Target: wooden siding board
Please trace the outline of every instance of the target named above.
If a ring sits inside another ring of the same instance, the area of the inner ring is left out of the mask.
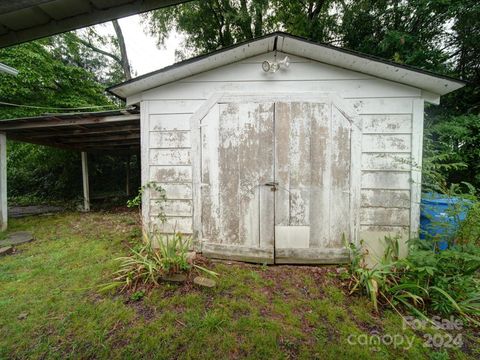
[[[412,118],[410,114],[379,114],[375,115],[361,115],[363,126],[363,133],[411,133],[412,129]]]
[[[158,148],[159,149],[164,149],[169,148],[173,149],[180,148],[191,148],[191,134],[189,130],[184,130],[182,131],[150,131],[149,134],[150,149]]]
[[[361,225],[389,226],[409,226],[410,222],[410,213],[409,209],[397,208],[382,208],[362,208],[361,217]]]
[[[176,149],[162,149],[150,148],[150,156],[149,161],[150,165],[191,165],[191,153],[189,149],[178,148]]]
[[[186,217],[176,216],[167,216],[166,222],[162,225],[157,217],[151,215],[150,221],[157,229],[163,233],[170,233],[179,232],[185,234],[192,234],[192,220],[191,216]]]
[[[154,165],[150,165],[150,180],[161,184],[164,183],[183,183],[192,181],[192,170],[191,166],[172,166]]]
[[[197,100],[183,99],[179,99],[159,100],[152,100],[149,107],[150,115],[172,114],[185,113],[193,114],[202,104],[205,100]]]
[[[189,200],[175,200],[168,200],[164,202],[156,200],[151,200],[150,207],[150,216],[157,216],[163,212],[167,216],[191,217],[192,215],[193,207],[192,200],[188,199]]]
[[[190,118],[191,114],[184,114],[181,113],[177,114],[150,115],[150,131],[175,131],[190,130]]]
[[[362,189],[389,189],[410,190],[410,184],[411,174],[408,172],[396,172],[362,171],[361,181]]]
[[[409,114],[411,117],[412,111],[412,104],[414,95],[406,98],[398,97],[390,97],[386,94],[382,95],[381,94],[373,98],[367,99],[357,96],[343,96],[347,98],[347,100],[360,115],[383,115],[390,114],[388,115]]]
[[[391,171],[410,171],[411,165],[411,157],[410,153],[393,153],[378,152],[374,153],[362,153],[361,160],[362,166],[362,170],[368,170]]]
[[[411,134],[364,134],[362,137],[363,149],[361,150],[365,153],[370,152],[394,152],[411,153]]]
[[[193,192],[191,183],[164,183],[160,185],[165,191],[167,199],[174,200],[184,200],[193,198]],[[153,190],[150,190],[150,199],[160,199],[160,194]]]
[[[382,207],[389,208],[387,207],[402,208],[410,208],[410,190],[390,190],[378,189],[374,190],[370,189],[363,189],[361,192],[361,205],[363,208],[368,207]]]

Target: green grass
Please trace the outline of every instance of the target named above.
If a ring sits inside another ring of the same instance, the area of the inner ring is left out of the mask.
[[[179,286],[166,284],[148,293],[138,302],[129,301],[129,295],[100,294],[97,287],[109,281],[116,265],[114,258],[125,254],[129,244],[137,240],[140,233],[132,212],[118,213],[62,214],[46,217],[35,217],[12,221],[9,231],[31,230],[38,240],[18,247],[18,253],[0,259],[0,359],[133,359],[156,358],[216,359],[233,358],[268,359],[411,359],[445,359],[442,348],[436,351],[423,346],[423,332],[403,330],[400,316],[392,312],[375,315],[367,299],[350,296],[345,292],[340,275],[332,268],[281,266],[273,267],[220,263],[211,266],[221,275],[215,289],[198,289],[189,285]],[[410,349],[385,345],[373,346],[349,345],[347,338],[351,335],[399,334],[414,339]],[[458,349],[448,349],[448,358],[475,359],[480,357],[479,339],[470,328],[462,333],[465,344]],[[19,321],[18,316],[25,313],[27,318]]]

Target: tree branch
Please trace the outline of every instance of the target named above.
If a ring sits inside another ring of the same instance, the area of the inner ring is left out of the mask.
[[[97,47],[88,41],[85,40],[79,37],[77,37],[78,41],[86,47],[94,51],[111,58],[120,64],[122,63],[121,59],[117,56],[116,55],[104,50]]]
[[[112,22],[117,38],[121,56],[120,63],[123,69],[123,70],[126,80],[130,80],[132,78],[131,73],[131,69],[128,58],[125,42],[123,34],[120,26],[117,20],[112,20]]]

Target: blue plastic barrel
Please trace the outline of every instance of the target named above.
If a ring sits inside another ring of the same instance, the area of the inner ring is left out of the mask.
[[[420,238],[425,239],[434,240],[440,250],[444,250],[448,248],[449,243],[452,243],[461,223],[465,220],[472,203],[471,201],[457,197],[450,197],[446,195],[434,193],[423,194],[421,202],[420,225]]]

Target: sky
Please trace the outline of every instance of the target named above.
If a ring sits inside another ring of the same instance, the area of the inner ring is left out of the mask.
[[[157,47],[155,38],[147,34],[144,30],[144,26],[141,25],[141,19],[139,15],[131,16],[119,19],[119,23],[121,27],[125,40],[127,51],[131,66],[137,76],[165,67],[175,62],[175,51],[182,41],[182,37],[174,31],[170,33],[169,37],[165,43],[165,47],[160,49]],[[105,23],[104,27],[107,32],[114,34],[112,23]]]

